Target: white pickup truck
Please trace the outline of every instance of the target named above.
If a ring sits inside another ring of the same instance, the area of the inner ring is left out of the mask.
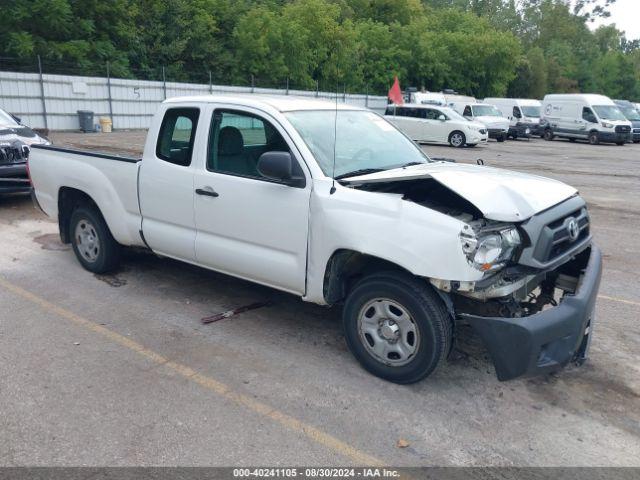
[[[470,323],[486,344],[500,380],[551,371],[572,361],[581,362],[586,358],[601,272],[601,253],[592,241],[586,204],[573,188],[554,180],[480,166],[431,161],[421,149],[381,116],[354,106],[288,97],[210,96],[169,99],[161,105],[150,127],[142,160],[43,146],[34,148],[29,163],[36,201],[46,214],[58,221],[62,242],[71,243],[79,262],[90,272],[104,272],[117,267],[122,246],[146,247],[156,253],[286,291],[318,304],[342,304],[346,341],[353,354],[369,372],[396,383],[411,383],[428,376],[449,353],[460,322]]]

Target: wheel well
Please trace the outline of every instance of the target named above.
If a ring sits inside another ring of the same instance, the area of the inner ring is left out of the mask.
[[[66,244],[70,243],[71,239],[69,233],[70,221],[72,213],[78,206],[85,205],[92,206],[97,208],[97,205],[89,195],[82,191],[71,187],[63,187],[59,189],[58,198],[58,218],[60,237],[62,242]]]
[[[367,275],[382,271],[394,271],[405,272],[412,275],[408,270],[394,263],[384,259],[352,250],[344,249],[340,249],[333,253],[327,264],[325,271],[323,290],[323,294],[326,302],[332,304],[342,301],[346,296],[352,286],[361,278]]]

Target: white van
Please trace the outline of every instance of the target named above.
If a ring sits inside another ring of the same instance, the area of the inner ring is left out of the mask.
[[[444,94],[436,92],[411,92],[410,97],[411,103],[419,104],[432,105],[446,105],[447,101]]]
[[[401,105],[388,105],[385,114],[385,118],[396,126],[407,136],[416,142],[429,143],[448,144],[454,147],[475,146],[479,143],[486,143],[488,139],[488,133],[486,127],[480,123],[469,121],[450,108],[445,106],[418,104],[405,104]]]
[[[489,138],[495,139],[499,142],[503,142],[507,139],[510,123],[509,119],[503,116],[501,112],[494,106],[486,103],[468,102],[457,102],[453,101],[448,105],[468,120],[478,122],[482,124],[487,128]]]
[[[567,138],[571,141],[578,139],[588,140],[592,144],[603,142],[615,143],[619,145],[632,141],[631,134],[632,126],[614,102],[606,96],[593,94],[551,94],[544,97],[541,124],[545,140],[551,140],[555,137]]]
[[[506,117],[510,120],[509,136],[515,139],[519,137],[528,137],[531,135],[542,136],[539,126],[542,104],[539,100],[531,99],[501,98],[485,98],[483,102],[496,106],[501,112]]]

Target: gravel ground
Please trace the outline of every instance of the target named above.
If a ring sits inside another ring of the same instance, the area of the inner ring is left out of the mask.
[[[129,252],[121,270],[109,276],[95,276],[81,269],[68,247],[59,243],[56,225],[33,208],[27,197],[0,197],[0,435],[0,465],[359,465],[378,462],[396,466],[451,465],[640,466],[640,296],[636,284],[640,265],[640,145],[598,146],[535,139],[461,149],[423,146],[430,155],[470,163],[482,158],[486,164],[552,177],[576,186],[589,203],[595,236],[604,253],[605,267],[590,362],[544,377],[499,383],[483,347],[470,331],[464,331],[452,358],[429,379],[411,386],[392,385],[363,372],[349,354],[340,333],[339,311],[306,304],[286,294],[142,252]],[[146,132],[133,131],[108,134],[52,133],[55,144],[134,155],[141,151]],[[268,301],[272,304],[207,326],[199,322],[202,317],[258,301]]]

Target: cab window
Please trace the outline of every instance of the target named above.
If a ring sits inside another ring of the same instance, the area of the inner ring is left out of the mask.
[[[174,108],[167,110],[163,119],[160,130],[156,147],[156,153],[157,157],[163,160],[177,165],[186,166],[190,166],[193,151],[193,147],[199,114],[199,109],[195,108]]]
[[[520,110],[519,107],[515,106],[513,108],[513,117],[518,118],[522,118],[522,115]]]
[[[595,115],[592,110],[588,107],[583,107],[582,116],[582,118],[586,121],[590,123],[597,123],[597,119]]]
[[[257,178],[265,180],[259,173],[257,167],[260,156],[265,152],[276,151],[291,152],[286,142],[282,136],[272,124],[266,120],[250,113],[230,110],[215,110],[209,137],[209,145],[207,159],[207,169],[211,171],[241,176]],[[294,161],[295,169],[299,175],[303,175],[302,170]]]
[[[472,110],[470,106],[466,106],[463,112],[463,116],[469,116],[469,117],[473,116],[472,114]]]

